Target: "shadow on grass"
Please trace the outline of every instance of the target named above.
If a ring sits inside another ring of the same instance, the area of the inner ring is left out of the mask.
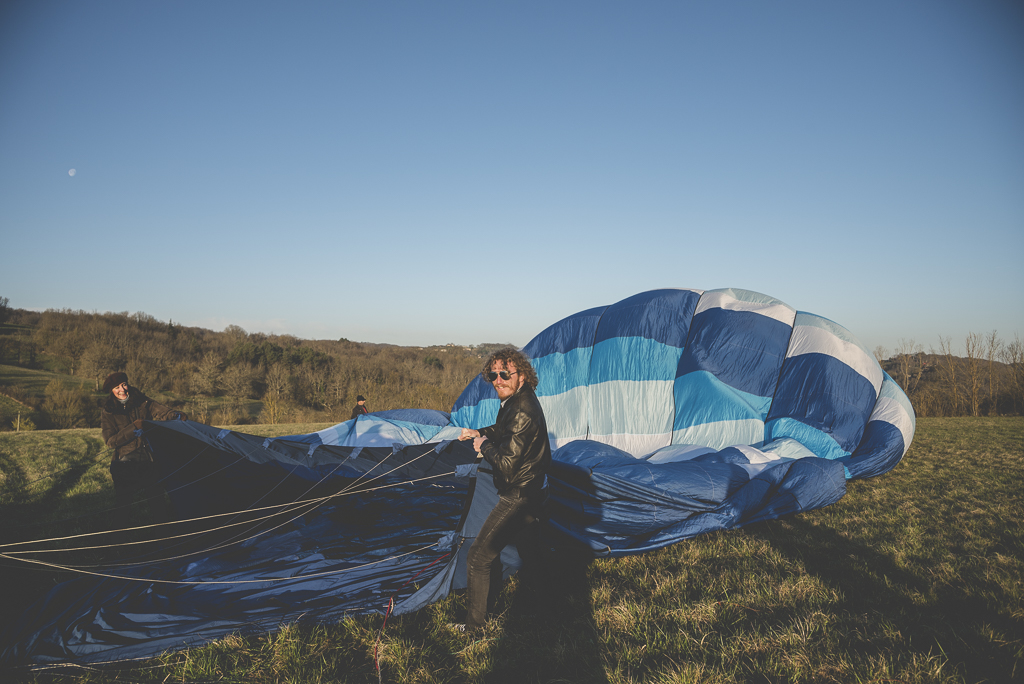
[[[774,521],[746,527],[746,534],[765,540],[781,553],[803,565],[807,572],[842,594],[844,600],[835,607],[836,615],[850,627],[850,648],[862,653],[885,656],[895,651],[915,651],[924,655],[944,655],[968,682],[1005,682],[1024,681],[1021,653],[1024,634],[1021,622],[999,612],[991,606],[992,597],[1007,596],[1004,589],[994,584],[990,586],[932,587],[929,580],[898,567],[891,557],[839,534],[833,529],[795,517],[782,522]],[[1001,646],[992,633],[1006,636]],[[892,644],[894,638],[902,640],[903,644]]]
[[[0,543],[5,544],[104,530],[109,521],[107,513],[113,502],[112,492],[108,488],[80,487],[97,468],[105,470],[109,453],[99,440],[84,440],[84,450],[74,453],[74,458],[63,467],[45,474],[32,481],[27,480],[23,468],[4,454],[0,454],[0,467],[7,476],[8,486],[4,488],[0,516],[5,522],[0,531]],[[78,493],[71,494],[78,488]]]
[[[586,552],[570,548],[559,548],[552,552],[545,570],[531,574],[527,571],[517,574],[514,585],[506,593],[509,602],[504,611],[502,631],[491,653],[493,668],[485,677],[486,682],[606,682],[600,643],[594,618],[588,569],[593,558]]]
[[[44,541],[106,531],[125,525],[114,519],[114,498],[111,486],[81,487],[82,483],[95,475],[96,468],[104,469],[109,452],[99,440],[86,440],[84,449],[63,467],[29,482],[21,467],[0,453],[0,463],[9,485],[4,492],[4,502],[0,507],[0,517],[5,523],[0,529],[0,551],[11,555],[0,560],[0,628],[17,619],[24,611],[59,583],[80,576],[76,573],[18,559],[29,559],[57,565],[68,563],[79,565],[106,564],[117,560],[110,549],[71,551],[64,553],[21,554],[16,552],[27,550],[103,546],[113,544],[120,540],[107,536],[93,536],[56,542]],[[149,521],[148,507],[133,512],[133,521],[143,525]]]

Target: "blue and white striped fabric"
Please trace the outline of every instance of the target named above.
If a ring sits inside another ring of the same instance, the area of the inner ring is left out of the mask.
[[[598,326],[593,345],[593,355],[590,371],[590,396],[588,418],[590,438],[635,453],[648,453],[671,442],[673,426],[672,413],[665,408],[674,404],[673,389],[677,366],[685,345],[694,309],[701,293],[691,290],[658,290],[633,296],[607,308]]]
[[[675,383],[674,444],[697,444],[720,449],[730,445],[760,443],[764,438],[764,424],[778,378],[791,332],[795,311],[776,299],[744,290],[727,289],[705,292],[695,312],[689,340],[679,363]]]
[[[903,457],[914,435],[914,412],[905,394],[881,369],[875,359],[849,331],[824,317],[798,311],[773,297],[741,289],[662,289],[639,294],[608,306],[586,310],[550,326],[523,348],[539,375],[538,396],[545,411],[553,450],[580,439],[601,442],[650,463],[676,461],[694,449],[720,451],[728,447],[755,447],[766,458],[792,459],[794,454],[842,461],[848,477],[868,477],[890,469]],[[481,427],[493,423],[499,403],[491,386],[478,377],[468,386],[453,408],[452,426]]]
[[[846,329],[825,318],[801,312],[797,316],[778,387],[765,430],[767,440],[791,436],[822,458],[836,459],[850,456],[859,443],[879,395],[884,374],[876,360]]]
[[[434,441],[438,435],[450,422],[449,414],[439,411],[420,409],[398,409],[365,414],[317,432],[300,435],[293,435],[275,438],[279,440],[305,443],[313,445],[348,446],[390,446],[395,443],[408,444],[419,444]],[[267,439],[268,443],[275,441]]]
[[[848,330],[826,318],[798,311],[773,297],[740,289],[653,291],[574,315],[548,328],[524,348],[539,376],[538,396],[545,411],[553,452],[550,526],[602,555],[624,555],[646,551],[714,530],[728,529],[834,503],[845,494],[845,480],[879,475],[894,467],[908,450],[914,431],[914,412],[906,396]],[[452,421],[469,428],[492,424],[498,403],[492,388],[478,378],[456,402]]]

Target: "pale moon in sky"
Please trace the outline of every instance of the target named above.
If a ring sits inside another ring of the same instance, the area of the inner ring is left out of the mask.
[[[73,168],[68,171],[69,176],[73,176],[72,177],[76,174],[76,169]]]

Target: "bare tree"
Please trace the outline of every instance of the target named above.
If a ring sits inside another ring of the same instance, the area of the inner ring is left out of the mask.
[[[1014,413],[1018,412],[1018,406],[1024,407],[1024,343],[1016,333],[1014,339],[1002,348],[1002,358],[1009,367],[1010,371],[1010,379],[1013,388],[1012,392]]]
[[[321,406],[330,411],[334,405],[333,398],[328,390],[330,386],[333,373],[331,363],[326,362],[303,364],[299,370],[299,374],[306,383],[310,394],[310,404],[314,406]]]
[[[275,363],[267,370],[265,379],[266,385],[266,391],[263,398],[263,411],[265,415],[265,421],[275,425],[281,418],[290,378],[287,369],[282,363]]]
[[[128,326],[122,324],[108,327],[104,336],[106,342],[110,347],[114,354],[124,359],[123,363],[126,363],[128,355],[134,350],[135,331],[131,330]]]
[[[224,333],[228,351],[232,350],[238,345],[246,341],[249,335],[242,327],[233,324],[227,326],[222,333]]]
[[[98,341],[93,341],[83,355],[80,363],[82,375],[91,378],[94,383],[94,389],[98,391],[101,387],[101,383],[107,374],[123,366],[123,361],[117,358],[110,347]]]
[[[941,354],[939,368],[941,377],[946,387],[946,395],[950,404],[950,410],[948,415],[957,415],[961,405],[957,359],[953,356],[951,338],[940,336],[939,341]]]
[[[45,389],[45,399],[43,403],[43,409],[57,428],[64,429],[84,426],[84,396],[79,388],[66,385],[62,380],[51,380]]]
[[[69,374],[74,375],[78,362],[88,345],[88,341],[79,327],[80,319],[84,317],[84,312],[76,312],[69,309],[48,309],[43,314],[36,332],[37,337],[44,348],[62,360],[68,366]]]
[[[917,355],[922,351],[921,345],[916,344],[913,339],[899,338],[895,353],[897,381],[908,395],[912,394],[916,389],[923,371],[923,367]]]
[[[148,347],[140,343],[134,347],[125,365],[125,371],[136,386],[143,390],[151,392],[163,389],[163,380],[168,364],[165,348],[155,346]]]
[[[33,367],[36,363],[37,345],[29,335],[27,331],[23,331],[17,338],[18,346],[18,354],[17,365],[22,366]]]
[[[239,400],[249,398],[252,392],[253,386],[253,371],[247,364],[235,364],[228,367],[221,376],[222,380],[223,386],[229,396]]]
[[[879,345],[875,347],[873,353],[875,358],[877,362],[881,365],[883,361],[888,358],[888,350],[883,345]]]
[[[913,407],[918,418],[919,417],[936,416],[941,415],[942,407],[942,400],[941,393],[937,391],[931,386],[925,385],[916,393],[913,399]]]
[[[191,385],[194,394],[201,394],[207,396],[213,396],[219,388],[221,372],[220,366],[221,362],[220,357],[214,352],[208,350],[192,375]]]
[[[998,415],[998,400],[999,374],[995,367],[996,359],[1001,355],[1003,343],[998,337],[996,330],[992,330],[985,339],[986,360],[988,361],[989,409],[989,415]]]
[[[59,336],[54,342],[53,348],[58,355],[66,359],[70,375],[75,375],[76,368],[78,368],[80,360],[88,346],[88,340],[81,330],[71,329]]]
[[[980,356],[982,348],[983,340],[982,335],[971,332],[965,337],[966,371],[966,379],[967,395],[972,416],[980,416],[981,378]]]
[[[193,396],[188,402],[188,412],[190,419],[202,423],[209,424],[212,416],[212,411],[209,398],[202,396]]]

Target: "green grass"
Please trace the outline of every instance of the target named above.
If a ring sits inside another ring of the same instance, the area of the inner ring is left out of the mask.
[[[20,413],[22,416],[27,417],[33,413],[33,409],[29,406],[0,393],[0,416],[16,416]]]
[[[279,437],[288,435],[307,434],[319,431],[337,424],[332,422],[321,422],[319,423],[297,423],[276,425],[266,424],[258,424],[239,426],[218,426],[221,427],[228,427],[247,434],[265,437]]]
[[[849,483],[847,496],[834,506],[733,531],[714,533],[646,555],[590,562],[566,554],[542,587],[510,579],[499,600],[500,615],[489,623],[482,638],[474,640],[447,630],[445,624],[461,619],[464,598],[456,594],[415,614],[391,618],[381,634],[381,616],[356,617],[321,627],[285,626],[275,634],[251,638],[230,637],[211,645],[112,670],[71,669],[43,675],[7,674],[31,681],[138,682],[377,682],[376,650],[383,682],[908,682],[1024,682],[1024,487],[1024,418],[922,418],[911,451],[894,471],[872,480]],[[104,465],[89,465],[104,455],[94,429],[0,436],[2,514],[5,521],[98,505],[108,494]],[[36,484],[26,496],[19,484],[61,464],[73,469],[53,486]],[[268,436],[312,431],[324,425],[241,427]],[[6,567],[4,585],[17,587]]]
[[[55,379],[61,380],[70,385],[79,385],[87,391],[94,391],[94,383],[90,380],[85,378],[43,370],[37,370],[8,365],[0,365],[0,384],[20,388],[28,394],[42,398],[45,394],[45,389],[48,383]]]
[[[31,411],[31,407],[21,402],[0,393],[0,406],[9,411],[21,411],[26,412]]]

